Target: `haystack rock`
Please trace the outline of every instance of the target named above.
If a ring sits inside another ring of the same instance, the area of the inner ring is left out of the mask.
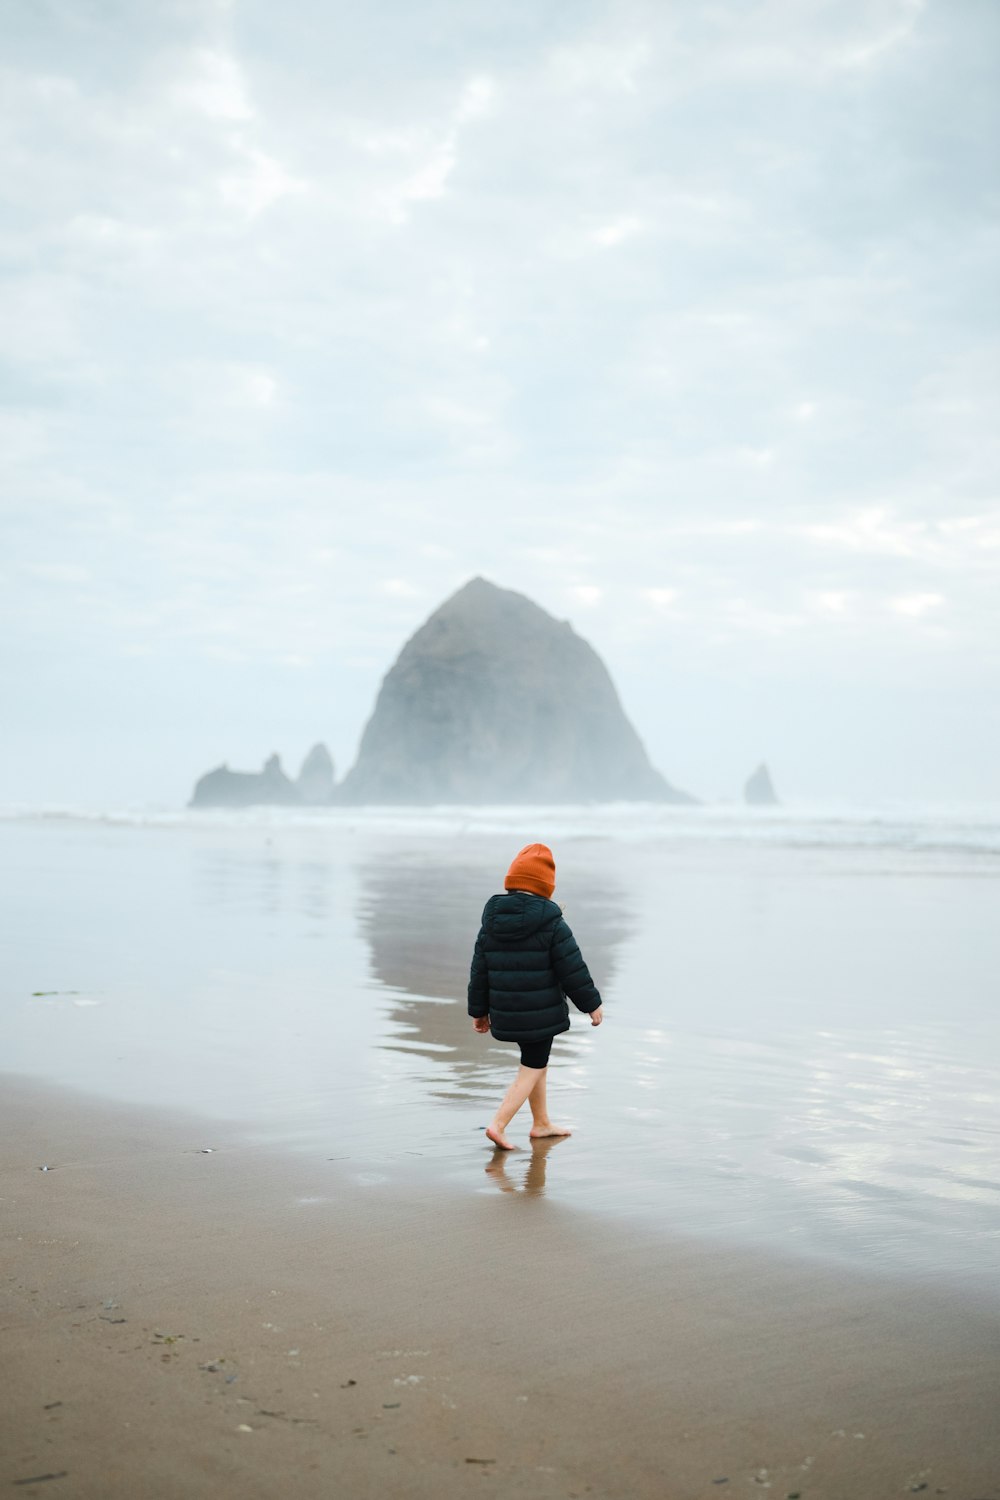
[[[565,622],[559,622],[527,598],[477,577],[444,603],[409,640],[383,682],[355,764],[338,791],[338,799],[353,803],[409,804],[554,803],[613,800],[691,802],[652,767],[640,739],[624,714],[607,669],[592,648]]]
[[[247,806],[263,804],[294,804],[300,800],[295,786],[282,769],[279,756],[275,754],[266,761],[260,773],[231,771],[225,764],[203,775],[196,783],[189,806]]]
[[[334,764],[329,751],[323,743],[317,743],[309,752],[304,761],[295,785],[300,800],[307,805],[326,805],[333,801],[335,779]]]
[[[759,806],[777,805],[779,800],[775,791],[767,765],[762,763],[746,782],[744,789],[744,799],[747,804]]]

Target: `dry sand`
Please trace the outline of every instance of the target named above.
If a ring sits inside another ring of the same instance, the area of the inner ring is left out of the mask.
[[[1000,1328],[995,1309],[918,1285],[649,1235],[560,1207],[541,1193],[502,1192],[501,1163],[481,1194],[464,1195],[420,1164],[364,1186],[349,1178],[343,1162],[258,1150],[215,1124],[143,1114],[6,1079],[0,1106],[3,1229],[1,1487],[77,1500],[308,1497],[589,1496],[697,1500],[728,1495],[866,1500],[917,1493],[967,1500],[1000,1498]],[[493,1164],[479,1137],[468,1148]]]

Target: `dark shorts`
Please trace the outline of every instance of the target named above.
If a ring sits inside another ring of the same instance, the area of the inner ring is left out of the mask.
[[[539,1070],[545,1069],[548,1065],[552,1042],[552,1038],[547,1038],[541,1041],[531,1042],[521,1042],[517,1044],[520,1048],[521,1064],[526,1067]]]

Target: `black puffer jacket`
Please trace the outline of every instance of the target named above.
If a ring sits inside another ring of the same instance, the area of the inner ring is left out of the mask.
[[[521,1042],[546,1040],[568,1029],[570,1024],[566,995],[581,1011],[590,1014],[602,1003],[574,937],[557,904],[531,893],[513,891],[491,897],[483,910],[482,925],[475,944],[468,991],[468,1013],[475,1018],[489,1015],[491,1034],[499,1040]]]

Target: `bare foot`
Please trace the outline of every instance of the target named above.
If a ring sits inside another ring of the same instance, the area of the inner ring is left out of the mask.
[[[533,1125],[529,1132],[529,1136],[534,1139],[553,1137],[565,1137],[573,1134],[570,1129],[553,1125],[550,1121],[543,1125]]]
[[[486,1134],[488,1139],[497,1147],[504,1150],[511,1150],[515,1149],[514,1143],[508,1140],[500,1129],[492,1124],[486,1127]]]

